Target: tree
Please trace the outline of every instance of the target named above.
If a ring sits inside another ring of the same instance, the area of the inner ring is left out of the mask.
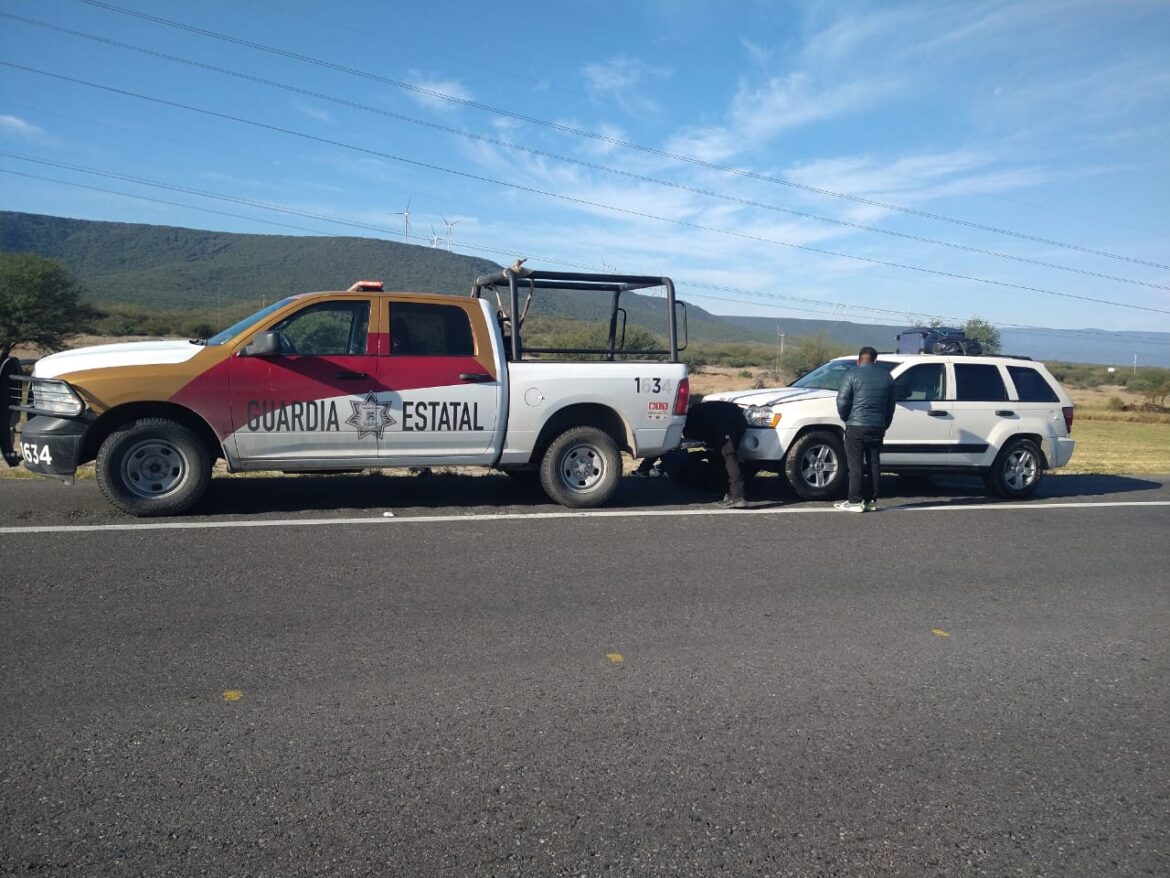
[[[831,359],[853,352],[850,348],[832,341],[823,333],[801,337],[786,355],[783,366],[799,375],[806,374]]]
[[[81,303],[81,287],[62,265],[28,253],[0,253],[0,361],[7,357],[15,346],[22,343],[44,350],[63,347],[65,338],[78,330],[89,315],[89,308]]]
[[[1001,352],[1001,338],[999,330],[991,323],[974,315],[967,320],[964,326],[964,333],[969,338],[977,339],[982,345],[984,352],[988,354],[996,354]]]

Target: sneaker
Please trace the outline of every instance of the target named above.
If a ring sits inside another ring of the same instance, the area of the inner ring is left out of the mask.
[[[856,513],[862,513],[868,510],[864,502],[852,503],[847,500],[834,504],[834,508],[838,510]]]
[[[743,509],[748,508],[748,504],[745,499],[738,499],[733,501],[729,497],[725,497],[723,500],[719,501],[718,505],[724,508],[737,509]]]
[[[864,512],[874,512],[878,511],[878,506],[876,500],[868,500],[864,502]]]

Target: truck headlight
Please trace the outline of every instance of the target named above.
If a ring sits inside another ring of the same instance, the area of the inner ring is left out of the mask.
[[[754,406],[747,409],[745,415],[748,424],[753,427],[768,428],[772,428],[778,425],[781,419],[781,414],[774,412],[770,407]]]
[[[80,415],[84,410],[84,404],[73,388],[63,381],[33,378],[30,384],[29,403],[26,408],[35,412],[55,415],[74,416]]]

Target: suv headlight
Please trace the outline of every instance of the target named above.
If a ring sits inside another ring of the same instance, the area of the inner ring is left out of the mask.
[[[84,403],[73,388],[65,381],[33,378],[30,382],[28,405],[22,408],[32,412],[56,415],[73,416],[80,415],[85,409]]]
[[[781,419],[781,414],[773,411],[770,407],[756,406],[746,409],[745,416],[750,427],[771,428],[777,426]]]

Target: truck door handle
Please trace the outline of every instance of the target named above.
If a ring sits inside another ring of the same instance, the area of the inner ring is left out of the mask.
[[[946,417],[949,413],[944,410],[932,410],[928,412],[928,416],[935,417]]]
[[[478,383],[489,382],[495,379],[490,374],[484,373],[461,373],[459,377],[462,381],[474,383]]]
[[[1011,410],[998,410],[994,413],[1000,417],[1014,417],[1016,413]]]
[[[363,372],[349,371],[339,371],[334,374],[334,379],[345,380],[358,380],[366,378],[367,374]]]

